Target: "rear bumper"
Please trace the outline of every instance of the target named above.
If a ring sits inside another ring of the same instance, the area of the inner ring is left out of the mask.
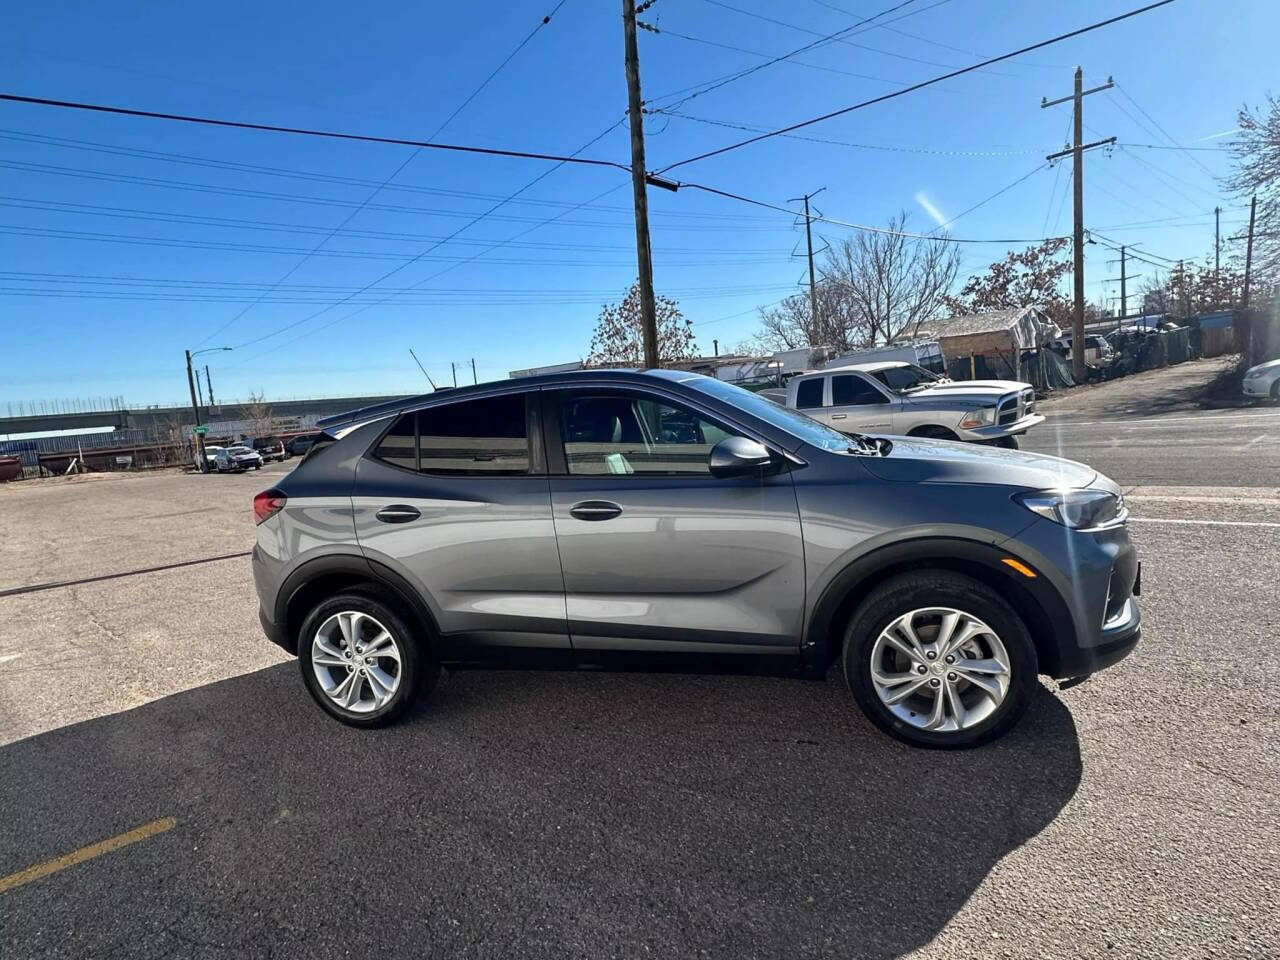
[[[278,625],[272,622],[267,612],[260,605],[258,615],[264,633],[269,640],[289,653],[297,655],[293,644],[286,635],[284,630]]]

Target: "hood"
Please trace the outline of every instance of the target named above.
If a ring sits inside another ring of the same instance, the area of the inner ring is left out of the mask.
[[[973,380],[971,381],[955,381],[936,384],[924,389],[914,390],[902,396],[909,401],[924,399],[941,399],[956,398],[962,395],[994,400],[1011,393],[1031,388],[1029,384],[1015,381],[999,380]]]
[[[1258,371],[1269,371],[1280,367],[1280,359],[1273,359],[1250,367],[1246,372],[1246,374]]]
[[[1089,486],[1099,476],[1092,468],[1076,462],[1052,456],[975,444],[919,438],[892,437],[892,447],[887,456],[861,458],[861,462],[872,474],[886,481],[985,484],[996,484],[1027,489],[1074,488]]]

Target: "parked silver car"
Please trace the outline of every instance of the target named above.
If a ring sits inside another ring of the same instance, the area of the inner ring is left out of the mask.
[[[864,432],[978,442],[1017,448],[1017,437],[1045,419],[1035,412],[1035,394],[1030,384],[1004,380],[953,381],[910,363],[886,361],[850,365],[795,377],[787,385],[785,404],[842,432]]]
[[[392,720],[437,679],[440,663],[537,654],[599,665],[620,652],[761,655],[821,678],[836,660],[858,704],[881,729],[912,744],[952,748],[985,742],[1011,727],[1029,703],[1041,672],[1058,678],[1087,675],[1124,657],[1139,640],[1139,568],[1119,487],[1086,466],[1052,457],[921,439],[850,437],[716,378],[674,371],[593,371],[540,376],[398,401],[320,423],[324,432],[299,467],[253,501],[258,531],[252,566],[266,636],[299,657],[303,681],[321,707],[343,723],[368,727]]]
[[[214,460],[215,469],[219,472],[242,472],[249,469],[260,469],[264,462],[262,456],[248,446],[240,445],[232,445],[217,451]]]

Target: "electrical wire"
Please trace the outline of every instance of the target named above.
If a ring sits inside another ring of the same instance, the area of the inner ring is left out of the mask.
[[[876,97],[731,144],[664,166],[658,173],[664,173],[675,168],[725,153],[773,137],[778,136],[910,93],[958,76],[979,70],[988,65],[996,63],[1082,35],[1170,4],[1175,0],[1158,0],[1144,6],[1035,43],[996,57],[988,58],[979,62]]]
[[[380,192],[418,157],[424,148],[418,146],[347,215],[337,226],[317,243],[314,250],[298,259],[280,278],[279,282],[283,282],[309,262],[314,254],[339,232],[345,228]],[[519,43],[430,135],[427,141],[433,141],[489,84],[541,30],[545,27],[567,0],[559,0],[552,12],[541,19],[538,23]],[[256,306],[255,302],[249,304],[198,342],[195,347],[202,346],[228,329],[244,317]]]
[[[828,37],[819,31],[797,25],[733,6],[720,0],[702,0],[706,3],[751,18],[813,36]],[[842,37],[833,37],[830,42],[845,45],[872,53],[909,62],[938,67],[954,68],[956,65],[914,57],[855,42]],[[1013,77],[1017,75],[991,71],[987,71],[995,75]]]
[[[1196,157],[1183,147],[1134,99],[1122,85],[1114,83],[1114,88],[1132,104],[1156,129],[1171,144],[1184,152],[1189,160],[1193,162],[1212,178],[1217,177],[1211,170]]]
[[[0,101],[128,116],[260,131],[362,142],[415,147],[453,152],[511,158],[539,160],[612,168],[630,172],[630,166],[609,160],[458,144],[439,143],[419,140],[331,131],[168,113],[115,106],[28,96],[0,92]]]
[[[675,31],[665,27],[661,32],[661,36],[670,36],[687,41],[745,54],[773,62],[779,61],[776,56],[718,41],[706,39]],[[890,84],[900,84],[905,82],[868,74],[859,73],[788,58],[784,61],[796,66],[824,72]],[[653,112],[666,113],[672,112],[666,109]]]

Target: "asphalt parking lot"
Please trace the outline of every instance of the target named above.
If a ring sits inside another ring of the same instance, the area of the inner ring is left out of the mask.
[[[893,957],[1266,957],[1280,955],[1280,655],[1280,408],[1165,412],[1151,418],[1098,405],[1058,413],[1025,446],[1089,461],[1126,487],[1143,562],[1144,643],[1124,663],[1066,691],[1047,680],[1023,723],[999,743],[973,752],[912,751],[875,732],[833,674],[825,683],[763,675],[458,670],[401,726],[361,733],[328,721],[304,693],[295,664],[260,637],[247,556],[253,538],[250,499],[283,465],[243,476],[123,475],[24,483],[0,488],[0,592],[6,640],[0,656],[0,957]]]

